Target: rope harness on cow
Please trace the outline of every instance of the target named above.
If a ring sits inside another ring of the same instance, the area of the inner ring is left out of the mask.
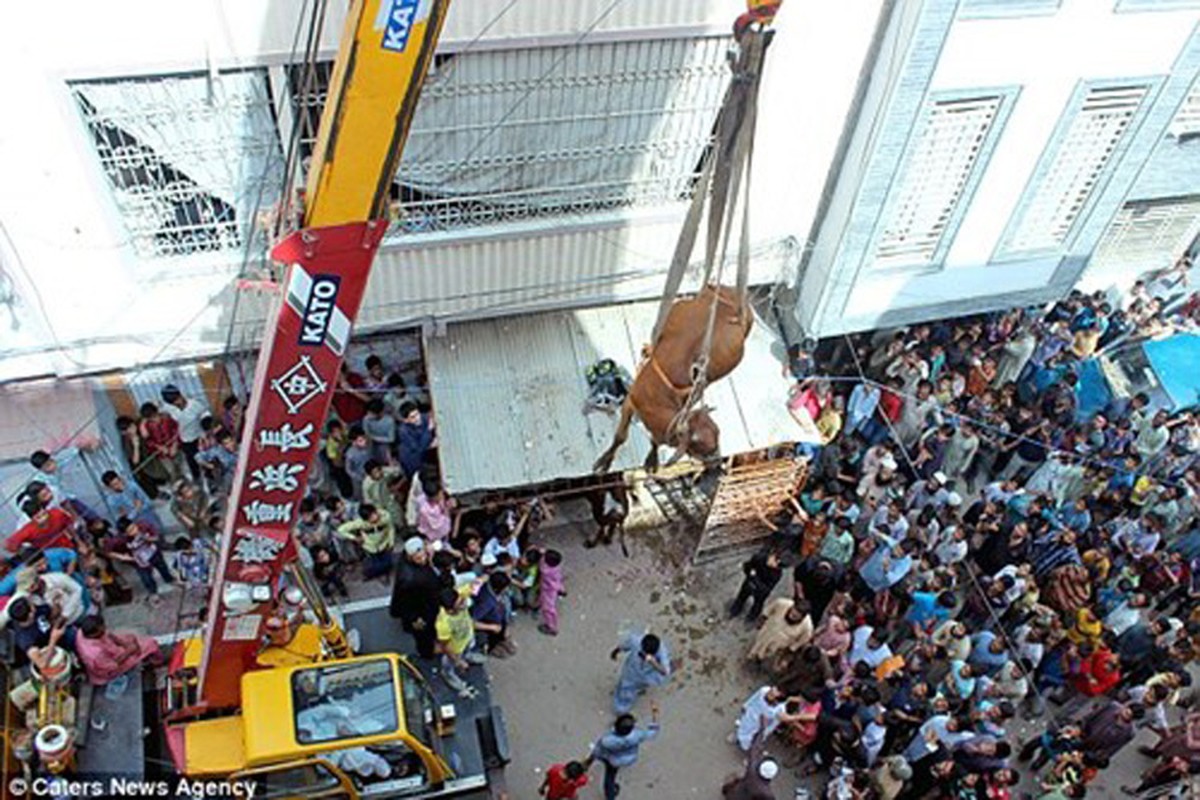
[[[677,442],[693,410],[701,403],[708,381],[708,367],[719,306],[723,301],[720,290],[729,245],[740,206],[740,234],[738,243],[736,293],[737,324],[744,324],[749,309],[745,300],[749,274],[750,243],[749,232],[749,194],[758,100],[765,54],[774,32],[767,28],[781,2],[751,1],[749,11],[740,17],[734,27],[739,49],[730,58],[732,77],[718,116],[714,141],[705,158],[673,257],[651,340],[648,361],[660,378],[676,392],[688,391],[684,402],[668,428],[667,441]],[[693,251],[707,204],[704,268],[701,290],[710,286],[712,293],[702,345],[691,366],[691,383],[682,388],[669,379],[653,356],[670,309],[676,300]]]

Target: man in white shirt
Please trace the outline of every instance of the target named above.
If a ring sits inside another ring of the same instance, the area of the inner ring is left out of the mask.
[[[1104,619],[1104,625],[1111,631],[1114,636],[1120,636],[1135,625],[1146,622],[1146,610],[1149,606],[1149,597],[1142,593],[1134,593],[1112,610]]]
[[[1005,505],[1015,496],[1024,492],[1013,479],[994,482],[986,485],[981,492],[982,496],[985,501],[996,503],[1000,505]]]
[[[39,575],[28,592],[58,611],[67,626],[78,622],[86,610],[84,591],[81,585],[70,576],[63,573],[49,572]]]
[[[941,566],[948,566],[959,563],[966,557],[969,551],[969,544],[967,540],[967,529],[957,525],[951,525],[940,533],[934,552]]]
[[[872,517],[870,523],[870,531],[875,532],[880,532],[884,533],[897,542],[902,541],[906,538],[910,525],[904,514],[899,500],[893,500],[885,505],[881,505]]]
[[[1159,410],[1150,418],[1143,417],[1140,422],[1135,421],[1135,430],[1136,436],[1133,447],[1143,460],[1149,462],[1159,455],[1170,439],[1170,429],[1167,424],[1168,416],[1165,411]]]
[[[995,574],[994,579],[999,580],[1006,576],[1012,578],[1012,584],[1005,590],[1003,601],[1006,607],[1010,606],[1022,597],[1026,592],[1032,569],[1026,564],[1020,565],[1011,564],[1001,569]]]
[[[852,639],[852,646],[849,652],[848,661],[852,666],[861,661],[867,663],[873,670],[893,655],[889,645],[885,642],[881,634],[877,634],[874,628],[869,625],[862,625],[853,632]]]
[[[928,505],[932,504],[939,508],[943,507],[948,501],[950,493],[946,488],[947,478],[942,472],[937,471],[927,480],[914,483],[906,495],[906,508],[910,511],[920,511]]]
[[[506,527],[503,531],[501,536],[489,539],[484,548],[483,553],[486,556],[498,557],[503,552],[510,555],[514,563],[520,559],[521,554],[516,531]]]
[[[196,460],[200,439],[203,434],[201,423],[205,417],[210,417],[211,413],[203,403],[189,400],[174,384],[168,384],[161,391],[161,396],[165,404],[162,410],[174,419],[179,428],[180,446],[194,480],[199,482],[201,478],[200,468]]]
[[[777,687],[768,685],[760,688],[744,702],[742,712],[737,722],[735,737],[740,748],[744,751],[749,751],[755,738],[760,735],[765,742],[779,726],[797,720],[799,714],[789,714],[787,710],[788,696]]]

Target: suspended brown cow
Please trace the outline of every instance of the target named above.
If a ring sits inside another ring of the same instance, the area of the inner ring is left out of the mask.
[[[749,189],[758,93],[766,49],[773,35],[767,28],[780,0],[748,0],[749,13],[739,19],[735,30],[739,52],[731,62],[733,74],[719,113],[712,147],[706,155],[670,266],[649,353],[642,364],[625,401],[612,444],[593,465],[596,473],[608,472],[618,448],[626,441],[635,412],[651,436],[653,446],[645,464],[649,469],[657,465],[657,446],[665,444],[676,448],[676,457],[686,454],[706,459],[719,451],[719,430],[702,404],[704,387],[730,373],[741,361],[752,321],[746,290],[750,270]],[[706,205],[708,213],[702,289],[696,297],[675,301],[689,265]],[[735,241],[737,248],[737,289],[721,284],[727,249]],[[740,237],[733,237],[734,228],[740,228]]]
[[[651,436],[652,448],[646,460],[647,469],[657,465],[657,447],[666,444],[685,454],[705,459],[718,453],[719,429],[704,406],[684,410],[693,394],[692,368],[701,357],[714,299],[714,287],[708,286],[695,297],[676,301],[670,308],[656,345],[644,361],[622,406],[622,413],[611,445],[594,464],[596,473],[608,472],[617,451],[627,439],[635,412]],[[752,314],[745,297],[730,287],[723,286],[715,291],[716,312],[706,373],[708,384],[721,379],[734,370],[743,358],[744,345],[752,324]],[[681,412],[685,415],[676,422]]]

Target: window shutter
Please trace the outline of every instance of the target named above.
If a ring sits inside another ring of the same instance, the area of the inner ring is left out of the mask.
[[[277,198],[282,180],[281,152],[265,69],[224,73],[214,78],[205,73],[72,83],[72,92],[136,252],[143,257],[182,256],[241,247],[253,221],[250,217],[256,205],[268,209]]]
[[[1058,11],[1062,0],[962,0],[959,13],[960,17],[964,19],[978,19],[1027,16],[1052,14]]]
[[[1107,230],[1090,263],[1089,269],[1103,272],[1118,271],[1128,275],[1134,275],[1169,266],[1189,247],[1200,231],[1200,195],[1131,202],[1124,205]]]
[[[1055,147],[1053,159],[1032,188],[1027,191],[1027,196],[1005,248],[1007,254],[1058,250],[1065,246],[1075,223],[1086,206],[1149,90],[1146,85],[1093,88],[1087,92],[1081,105],[1063,132]]]
[[[937,100],[928,108],[920,133],[911,145],[875,252],[875,267],[928,265],[935,262],[942,242],[975,170],[1002,102],[1002,96],[993,95],[964,98]]]
[[[702,156],[710,143],[713,127],[729,76],[725,38],[699,37],[444,54],[440,58],[423,91],[397,177],[404,209],[402,231],[411,234],[623,208],[660,206],[688,200]],[[288,72],[305,148],[314,136],[330,73],[326,67],[316,71],[316,85],[303,90],[299,67]]]

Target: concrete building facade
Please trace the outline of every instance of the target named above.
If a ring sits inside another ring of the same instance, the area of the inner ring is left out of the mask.
[[[1119,284],[1140,269],[1165,263],[1195,235],[1200,196],[1199,0],[855,0],[784,5],[764,82],[753,185],[753,280],[790,290],[799,329],[818,336],[1057,297],[1076,283]],[[0,10],[0,100],[20,118],[0,135],[0,381],[81,374],[207,357],[255,346],[270,296],[239,281],[267,278],[263,222],[278,201],[288,145],[307,153],[341,23],[342,4],[330,4],[308,79],[302,65],[304,27],[312,5],[298,0],[224,0],[184,5],[125,0],[71,9],[26,4]],[[380,255],[360,319],[361,332],[420,327],[432,336],[455,322],[656,297],[724,89],[730,21],[745,7],[740,0],[685,2],[475,0],[455,3],[396,183],[404,209]]]

